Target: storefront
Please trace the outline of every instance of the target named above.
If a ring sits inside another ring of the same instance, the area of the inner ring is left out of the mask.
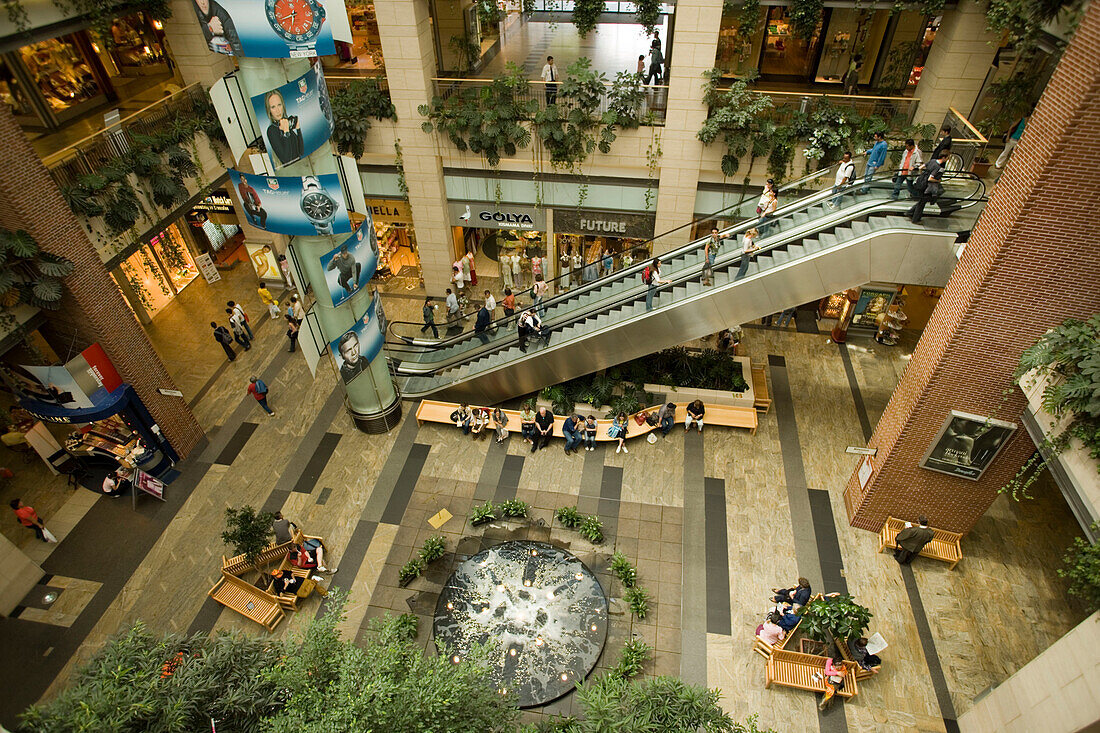
[[[479,278],[493,278],[503,287],[523,288],[531,286],[535,274],[540,273],[548,280],[554,278],[554,263],[547,253],[545,210],[527,206],[478,202],[462,203],[451,202],[449,206],[453,237],[453,254],[456,261],[468,252],[474,254],[475,268]]]
[[[417,287],[422,283],[421,267],[414,229],[408,203],[403,200],[377,199],[364,199],[370,211],[379,247],[379,268],[375,278],[382,283],[393,277],[405,279],[408,290]]]
[[[322,62],[329,68],[356,70],[357,74],[382,75],[385,70],[380,36],[373,2],[353,6],[349,5],[347,10],[351,31],[352,40],[351,44],[341,41],[336,42],[337,55],[333,57],[322,57]]]
[[[220,189],[198,201],[184,217],[188,226],[188,230],[193,238],[198,252],[210,254],[214,262],[220,265],[240,257],[238,251],[242,244],[244,237],[239,225],[232,199],[226,191]]]
[[[838,85],[849,91],[848,79],[857,87],[872,87],[896,94],[916,86],[939,24],[939,18],[929,19],[920,12],[833,7],[825,8],[822,20],[810,38],[803,38],[794,32],[788,6],[773,5],[762,8],[764,19],[755,33],[745,36],[739,33],[736,10],[724,16],[720,33],[716,64],[726,77],[742,77],[754,72],[764,81]]]
[[[114,21],[110,30],[111,38],[107,40],[94,30],[83,30],[30,44],[0,56],[0,99],[10,105],[18,122],[25,127],[35,129],[56,129],[71,119],[139,93],[152,84],[172,78],[172,70],[165,47],[163,30],[160,23],[139,12]]]
[[[612,257],[612,271],[646,260],[651,254],[651,245],[655,224],[655,214],[567,209],[554,209],[555,255],[559,260],[564,253],[573,263],[576,254],[581,254],[585,264],[579,277],[572,277],[573,281],[589,281],[606,273],[603,264],[604,256],[609,253]]]

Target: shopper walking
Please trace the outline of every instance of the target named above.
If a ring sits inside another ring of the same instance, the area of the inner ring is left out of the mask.
[[[228,329],[223,326],[219,326],[216,322],[211,322],[210,325],[213,330],[213,337],[223,348],[229,360],[234,362],[236,355],[232,347],[233,338]]]
[[[227,307],[231,308],[236,315],[240,318],[248,335],[249,341],[254,340],[254,333],[250,327],[249,318],[242,306],[234,301],[227,301]]]
[[[532,304],[540,318],[544,315],[545,311],[542,302],[548,287],[541,274],[535,275],[535,281],[532,290],[533,302]]]
[[[650,61],[649,68],[644,83],[649,86],[652,81],[658,85],[662,84],[662,67],[664,62],[664,58],[661,49],[659,39],[655,39],[649,51]]]
[[[914,140],[910,138],[905,140],[905,147],[900,166],[893,179],[894,185],[891,198],[898,201],[902,189],[921,167],[923,162],[921,153]]]
[[[299,328],[298,324],[288,317],[286,319],[288,326],[286,333],[290,346],[288,351],[293,354],[296,350],[296,346],[299,335]]]
[[[484,304],[478,311],[476,318],[474,329],[475,333],[480,341],[485,344],[489,344],[489,337],[488,332],[491,321],[491,316],[487,307]]]
[[[247,391],[256,399],[259,404],[270,416],[274,416],[275,412],[271,409],[267,402],[268,388],[262,379],[252,375]]]
[[[774,224],[775,213],[778,207],[778,193],[774,179],[768,179],[766,182],[756,210],[760,218],[758,229],[760,236],[764,236]]]
[[[424,322],[424,326],[420,329],[421,333],[425,333],[430,328],[433,334],[433,338],[439,339],[438,330],[434,321],[434,313],[435,307],[430,296],[425,299],[422,310]]]
[[[939,154],[944,150],[950,150],[953,144],[952,129],[950,125],[944,124],[940,131],[941,136],[934,149],[929,160],[934,160],[939,158]]]
[[[259,296],[261,300],[268,309],[269,315],[272,319],[277,319],[280,314],[278,301],[268,289],[265,284],[261,284],[257,290]]]
[[[846,151],[843,155],[835,176],[835,184],[832,193],[837,194],[828,204],[830,208],[834,210],[838,208],[843,196],[843,190],[852,182],[855,172],[855,166],[852,160],[852,155],[850,151]]]
[[[885,163],[888,147],[883,132],[875,132],[873,135],[874,142],[871,148],[866,151],[867,157],[866,167],[864,181],[864,185],[859,189],[859,193],[866,194],[870,192],[870,184],[877,170]]]
[[[1021,117],[1010,130],[1006,139],[1006,144],[1004,149],[995,162],[995,167],[1000,168],[1004,167],[1024,132],[1030,113]]]
[[[18,498],[11,500],[10,505],[14,511],[18,521],[25,527],[33,531],[38,539],[47,542],[58,542],[49,531],[45,526],[43,521],[37,514],[34,508],[26,505]]]
[[[651,262],[643,271],[642,276],[643,282],[647,285],[646,300],[646,311],[652,311],[654,295],[658,287],[663,284],[666,285],[670,282],[661,278],[660,265],[659,258],[654,258]]]
[[[546,104],[548,106],[555,104],[558,84],[558,71],[553,56],[548,56],[541,75],[544,84]]]
[[[230,329],[232,330],[234,340],[241,345],[247,352],[251,347],[251,341],[244,327],[243,319],[230,308],[224,309],[229,316]]]
[[[937,200],[944,190],[940,182],[943,174],[947,158],[951,154],[949,149],[940,150],[939,158],[928,163],[924,172],[918,178],[911,189],[921,193],[917,202],[906,214],[914,224],[920,223],[926,205]]]
[[[747,231],[743,234],[743,245],[740,263],[738,271],[734,279],[738,280],[746,275],[753,254],[759,249],[755,242],[759,234],[758,230],[754,228]]]
[[[713,265],[715,261],[723,238],[721,237],[717,228],[712,228],[711,233],[705,244],[704,251],[703,285],[709,286],[713,284]]]
[[[304,320],[305,314],[305,310],[297,294],[291,296],[288,305],[287,313],[292,316],[298,325],[300,326]]]
[[[515,297],[510,288],[505,288],[504,292],[504,296],[501,302],[504,315],[507,318],[513,316],[515,312]]]
[[[446,294],[445,303],[447,311],[448,323],[450,324],[456,321],[459,316],[459,306],[457,297],[450,288],[446,288]]]

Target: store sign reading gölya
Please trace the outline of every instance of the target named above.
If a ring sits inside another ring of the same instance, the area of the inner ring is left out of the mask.
[[[499,207],[480,204],[459,204],[451,203],[450,208],[453,225],[460,226],[483,228],[545,231],[545,213],[533,207],[507,205]]]

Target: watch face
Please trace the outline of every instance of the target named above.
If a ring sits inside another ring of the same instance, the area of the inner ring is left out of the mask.
[[[301,208],[311,220],[319,221],[327,219],[334,216],[336,212],[336,207],[335,203],[331,197],[324,193],[313,192],[304,196],[301,202]]]
[[[287,41],[299,43],[312,41],[319,33],[325,17],[324,10],[316,0],[266,0],[266,12],[268,21],[275,32]]]

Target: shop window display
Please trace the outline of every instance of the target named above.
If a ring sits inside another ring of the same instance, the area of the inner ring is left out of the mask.
[[[198,276],[199,272],[193,258],[176,225],[172,225],[167,229],[153,237],[150,243],[156,255],[163,264],[174,287],[177,292],[189,284]]]
[[[111,42],[107,43],[97,32],[91,32],[93,48],[99,55],[105,66],[115,76],[140,76],[161,73],[166,73],[168,69],[159,31],[155,26],[160,25],[159,21],[150,21],[144,13],[137,13],[126,17],[116,19],[110,28]]]
[[[809,78],[814,68],[822,37],[820,24],[810,39],[804,39],[796,35],[786,7],[770,6],[766,23],[764,45],[759,68],[762,76],[783,80],[799,81]]]
[[[348,16],[352,32],[352,44],[336,41],[337,54],[336,58],[324,57],[323,62],[336,62],[338,68],[349,68],[367,72],[384,72],[385,67],[380,36],[373,3],[354,5],[349,4]]]
[[[173,299],[173,292],[166,277],[148,247],[143,247],[121,263],[121,269],[131,289],[138,299],[142,307],[150,317],[162,309]]]
[[[56,39],[51,39],[19,48],[19,54],[31,77],[36,83],[44,98],[54,111],[65,110],[77,104],[92,99],[101,93],[91,67],[91,61],[85,58],[71,36]]]
[[[17,118],[31,118],[35,115],[31,102],[19,81],[12,72],[6,61],[0,60],[0,99],[12,109],[13,115]]]

